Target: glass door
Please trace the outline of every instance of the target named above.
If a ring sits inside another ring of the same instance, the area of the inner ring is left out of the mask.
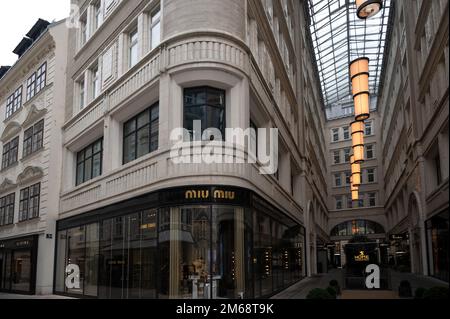
[[[31,287],[31,250],[24,250],[22,251],[13,251],[13,259],[11,279],[11,285],[12,285],[11,289],[14,291],[29,292]]]

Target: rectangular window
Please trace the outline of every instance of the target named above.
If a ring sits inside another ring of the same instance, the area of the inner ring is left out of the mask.
[[[334,151],[333,155],[334,163],[335,164],[340,164],[340,151]]]
[[[3,226],[13,224],[14,220],[15,195],[15,193],[13,193],[1,198],[0,199],[0,226]]]
[[[443,181],[441,168],[441,164],[440,157],[439,153],[435,156],[434,160],[434,164],[436,177],[437,186],[441,185],[442,181]]]
[[[126,164],[154,151],[158,150],[159,126],[159,103],[156,103],[148,109],[126,122],[123,127],[123,134],[124,138],[123,145],[123,164]]]
[[[45,62],[39,67],[37,71],[30,76],[27,81],[27,91],[26,93],[28,102],[31,99],[37,94],[45,87],[46,83],[46,81],[47,63]]]
[[[367,121],[369,122],[365,122],[365,135],[368,136],[373,135],[373,130],[372,121]]]
[[[82,110],[85,106],[85,83],[84,78],[77,82],[77,86],[79,103],[80,110]]]
[[[369,196],[369,206],[371,207],[375,207],[376,205],[376,193],[369,193],[368,198]]]
[[[12,115],[16,113],[18,109],[22,106],[22,86],[20,86],[11,96],[7,98],[6,109],[6,119],[10,118]]]
[[[100,78],[100,74],[98,65],[97,65],[91,69],[92,79],[92,95],[93,99],[96,99],[100,94],[101,89]]]
[[[80,47],[84,45],[87,42],[88,38],[87,19],[87,11],[85,11],[81,16],[79,20],[80,30],[79,28],[80,36],[79,34],[80,43]]]
[[[14,164],[18,161],[18,151],[19,137],[16,137],[8,143],[5,143],[3,147],[2,162],[2,169],[8,168],[9,167]]]
[[[25,188],[20,191],[19,216],[19,220],[20,222],[39,217],[40,192],[40,183],[39,183],[26,188]]]
[[[94,13],[94,31],[98,29],[102,23],[102,12],[101,1],[98,1],[97,3],[93,5]]]
[[[34,97],[35,93],[36,75],[36,73],[34,73],[28,78],[27,83],[27,89],[26,93],[27,101]]]
[[[47,64],[46,62],[36,71],[35,94],[37,94],[45,87],[46,83],[46,76],[47,68]]]
[[[364,196],[363,194],[359,194],[358,206],[359,208],[363,208],[364,206]]]
[[[152,50],[156,48],[160,43],[161,39],[161,12],[159,6],[158,8],[154,10],[151,14],[150,21],[150,50]]]
[[[44,120],[41,120],[36,124],[28,129],[24,132],[23,151],[23,157],[25,157],[37,151],[43,147]]]
[[[345,163],[350,163],[351,149],[352,148],[347,148],[345,149],[344,150],[344,159]]]
[[[342,185],[341,174],[336,174],[334,175],[335,185],[337,187],[341,187]]]
[[[349,186],[351,183],[351,172],[346,172],[345,175],[346,176],[345,181],[347,186]]]
[[[200,137],[206,129],[214,128],[221,132],[222,138],[224,141],[225,133],[225,92],[226,91],[209,87],[200,87],[196,88],[184,89],[184,128],[191,133],[191,138],[194,136],[194,121],[201,121],[201,132],[196,132]],[[206,138],[209,140],[214,138],[211,136]]]
[[[350,139],[350,135],[349,128],[348,126],[346,127],[344,127],[343,130],[343,134],[344,140],[348,140]]]
[[[130,68],[137,64],[138,60],[138,44],[139,46],[138,37],[138,31],[136,28],[135,30],[129,33],[129,68]]]
[[[367,182],[370,183],[374,183],[375,181],[375,170],[373,169],[367,169]]]
[[[336,128],[332,130],[332,141],[335,142],[339,141],[339,130],[340,129]]]
[[[336,210],[340,210],[343,209],[343,201],[342,196],[336,196],[335,198],[336,206]]]
[[[256,124],[252,121],[250,121],[250,131],[251,129],[250,136],[250,148],[249,148],[251,153],[254,157],[256,160],[257,156],[258,148],[257,142],[258,138],[258,129]]]
[[[101,176],[102,172],[103,148],[103,138],[101,138],[84,149],[77,153],[76,179],[76,184],[77,186],[99,176]]]
[[[351,196],[347,196],[347,207],[348,209],[352,209],[353,207],[353,201]]]
[[[373,159],[375,157],[374,154],[374,145],[366,145],[366,159]]]

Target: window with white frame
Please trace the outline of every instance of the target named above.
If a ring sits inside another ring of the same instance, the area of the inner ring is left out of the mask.
[[[18,162],[18,154],[19,138],[17,135],[17,137],[13,139],[9,142],[3,144],[2,161],[2,169],[5,169],[9,167]]]
[[[366,122],[365,123],[365,135],[368,136],[372,135],[374,134],[373,129],[373,123],[372,121],[368,121]]]
[[[82,46],[87,42],[88,38],[87,18],[87,11],[86,11],[80,16],[79,23],[79,41],[80,47]]]
[[[13,224],[14,220],[15,197],[15,192],[4,197],[0,198],[0,226],[10,225]]]
[[[42,120],[32,126],[24,132],[23,151],[22,157],[27,156],[39,150],[43,147],[44,125],[44,120]]]
[[[150,37],[150,51],[154,49],[160,44],[161,38],[161,11],[159,6],[151,12],[150,17],[150,33],[149,31]]]
[[[351,172],[345,172],[345,174],[346,178],[345,176],[345,182],[348,187],[351,183]]]
[[[349,127],[347,126],[345,127],[343,127],[343,136],[344,140],[349,140],[350,138],[350,134]]]
[[[352,148],[345,148],[344,151],[344,162],[346,163],[350,163],[351,149]]]
[[[45,87],[46,83],[47,63],[45,62],[38,68],[39,69],[35,72],[28,78],[27,83],[27,89],[26,93],[27,101],[31,99],[37,94]]]
[[[15,114],[22,105],[22,86],[20,86],[14,93],[7,98],[6,109],[6,119],[10,118],[13,114]]]
[[[99,68],[97,63],[96,65],[91,68],[91,81],[92,98],[95,99],[100,95],[101,89],[101,84],[100,73]]]
[[[336,210],[340,210],[343,209],[343,196],[335,196],[335,204]]]
[[[137,64],[139,56],[139,44],[138,31],[137,27],[134,29],[128,34],[129,38],[128,53],[128,67],[130,68]]]
[[[332,141],[335,142],[339,141],[339,129],[337,128],[333,129],[332,130]]]
[[[375,207],[376,205],[376,193],[369,193],[368,196],[369,202],[369,206],[371,207]]]
[[[340,151],[338,150],[336,151],[334,151],[333,154],[333,158],[334,164],[340,164]]]
[[[85,86],[84,73],[76,83],[76,89],[77,93],[76,97],[77,101],[76,102],[78,105],[80,110],[82,110],[85,106]]]
[[[103,22],[103,12],[101,5],[101,1],[99,0],[93,4],[94,17],[93,26],[93,31],[95,31],[100,27]]]
[[[366,159],[373,159],[375,158],[374,149],[374,145],[366,145]]]
[[[367,176],[367,182],[370,183],[374,183],[375,181],[375,169],[371,168],[373,169],[368,169],[366,170]]]
[[[335,175],[334,173],[334,183],[335,187],[340,187],[342,186],[342,182],[341,175],[340,173],[336,173]]]

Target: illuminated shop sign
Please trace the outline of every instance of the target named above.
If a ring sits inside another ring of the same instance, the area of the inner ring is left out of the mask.
[[[215,191],[205,190],[189,190],[185,192],[185,199],[210,199],[211,192],[212,194],[212,198],[215,199],[221,199],[234,200],[236,196],[234,191],[214,190]]]
[[[369,255],[365,254],[365,252],[364,251],[360,251],[359,255],[355,256],[354,258],[356,262],[368,262],[369,260]]]

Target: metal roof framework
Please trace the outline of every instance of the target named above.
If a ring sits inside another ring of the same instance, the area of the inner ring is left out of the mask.
[[[308,8],[310,19],[310,31],[313,44],[325,107],[329,108],[343,101],[351,100],[352,95],[349,68],[350,62],[359,57],[368,57],[370,61],[369,70],[370,74],[369,83],[371,95],[377,96],[380,87],[385,49],[387,44],[389,17],[392,6],[392,0],[384,0],[382,10],[375,16],[366,20],[362,20],[357,17],[357,8],[354,0],[308,0]]]

